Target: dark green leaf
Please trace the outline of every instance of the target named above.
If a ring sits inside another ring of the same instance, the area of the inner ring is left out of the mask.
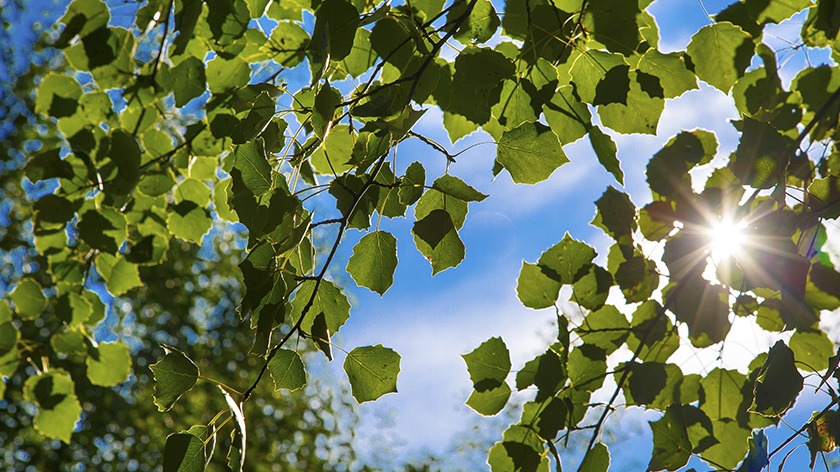
[[[251,70],[247,62],[238,57],[233,57],[229,59],[218,56],[207,63],[206,70],[206,81],[212,94],[224,94],[246,85],[250,79]]]
[[[123,214],[112,208],[108,207],[104,207],[98,210],[92,209],[83,213],[77,226],[80,238],[91,247],[112,255],[116,255],[120,246],[122,245],[127,236],[127,223]]]
[[[589,130],[589,135],[592,146],[597,156],[599,161],[604,168],[613,175],[619,184],[624,185],[624,174],[620,167],[620,163],[617,157],[617,149],[615,144],[609,136],[603,133],[599,127],[595,126]]]
[[[598,442],[592,449],[588,450],[577,472],[605,472],[609,469],[610,457],[607,446],[600,442]]]
[[[168,411],[179,398],[193,387],[199,376],[199,370],[193,361],[180,351],[170,346],[163,346],[166,352],[164,358],[150,366],[155,378],[155,386],[154,401],[160,411]]]
[[[491,2],[487,0],[477,0],[469,14],[463,22],[454,37],[458,41],[466,45],[483,43],[489,40],[493,35],[501,23]],[[468,2],[463,2],[462,4],[456,5],[449,12],[447,16],[447,22],[453,22],[465,14]]]
[[[773,417],[780,416],[791,406],[803,387],[804,381],[795,364],[794,352],[781,341],[777,342],[770,350],[767,359],[764,363],[755,382],[754,397],[750,411]]]
[[[269,371],[274,381],[275,391],[284,388],[294,391],[302,387],[306,384],[306,372],[301,357],[297,352],[285,349],[280,349],[275,354],[268,364]]]
[[[668,407],[663,417],[659,420],[649,422],[653,435],[653,454],[648,466],[649,471],[667,470],[672,471],[679,469],[687,463],[691,455],[692,445],[689,439],[681,404]]]
[[[678,53],[663,54],[655,49],[651,48],[640,58],[637,67],[639,71],[652,75],[658,78],[663,90],[663,94],[665,99],[675,98],[690,90],[698,88],[695,74],[687,69],[684,58]]]
[[[607,305],[597,311],[594,311],[586,315],[580,327],[574,331],[580,335],[584,343],[593,345],[605,350],[607,354],[610,354],[624,344],[630,330],[630,325],[625,315],[620,312],[612,305]]]
[[[203,62],[199,59],[195,57],[190,57],[171,69],[171,73],[174,90],[175,103],[177,107],[182,107],[187,104],[190,100],[199,96],[205,92],[206,86],[205,70]]]
[[[425,180],[425,171],[422,165],[418,162],[413,162],[407,169],[399,189],[399,202],[405,205],[413,205],[422,195],[424,190]]]
[[[329,51],[330,61],[340,61],[350,54],[359,20],[359,12],[352,4],[344,0],[323,0],[315,13],[316,19],[311,42],[309,46],[310,50],[318,52],[325,50]]]
[[[597,390],[602,386],[605,379],[607,366],[606,361],[606,351],[594,345],[588,344],[584,344],[571,350],[568,361],[568,376],[570,381],[571,387],[577,390],[589,392],[593,392]]]
[[[756,188],[770,188],[776,184],[783,169],[782,159],[790,140],[783,136],[768,123],[745,117],[743,124],[743,133],[738,147],[729,166],[735,176],[744,183]]]
[[[203,472],[212,453],[212,449],[207,444],[209,440],[208,435],[215,435],[215,430],[202,426],[197,425],[192,427],[187,431],[171,434],[167,437],[163,457],[163,472]]]
[[[592,264],[588,273],[573,283],[573,300],[580,304],[581,306],[590,310],[598,310],[603,306],[608,297],[610,287],[614,284],[612,275],[606,270],[599,266]]]

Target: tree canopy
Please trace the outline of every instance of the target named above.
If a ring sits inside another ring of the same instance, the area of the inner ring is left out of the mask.
[[[347,470],[353,462],[351,397],[360,404],[397,391],[401,357],[382,339],[380,345],[344,346],[331,340],[350,319],[352,284],[382,296],[393,285],[398,245],[413,245],[429,262],[433,274],[457,268],[467,254],[460,235],[470,208],[491,197],[448,171],[463,151],[457,141],[480,128],[492,137],[496,155],[492,174],[528,186],[544,181],[576,157],[565,152],[583,138],[615,181],[594,204],[594,225],[613,240],[605,265],[596,262],[596,249],[568,233],[534,261],[523,262],[515,291],[524,307],[556,309],[557,335],[534,360],[514,366],[502,337],[492,337],[462,357],[473,386],[466,405],[486,417],[503,411],[514,389],[532,392],[517,421],[503,432],[486,459],[492,472],[561,470],[561,452],[573,435],[588,438],[579,471],[606,471],[611,457],[601,435],[608,415],[623,404],[658,411],[648,471],[678,470],[694,456],[719,470],[759,471],[805,432],[812,461],[836,449],[838,358],[826,319],[840,307],[840,277],[826,248],[826,224],[840,216],[840,80],[840,22],[834,1],[746,0],[729,4],[692,35],[685,51],[661,52],[650,0],[487,0],[376,2],[365,0],[146,0],[126,13],[100,0],[72,0],[31,69],[15,70],[3,96],[16,96],[15,127],[4,139],[2,178],[6,209],[2,249],[10,263],[0,279],[0,391],[7,414],[0,441],[22,466],[109,462],[118,470],[200,471],[213,464],[235,470]],[[667,101],[699,87],[701,82],[725,94],[739,112],[737,149],[701,183],[689,172],[712,164],[720,145],[714,132],[697,128],[680,131],[645,163],[651,202],[638,208],[626,193],[616,134],[655,134]],[[774,334],[774,343],[742,372],[722,366],[703,372],[685,372],[670,359],[680,346],[721,351],[739,318]],[[833,63],[804,68],[788,86],[779,76],[779,58],[765,42],[765,28],[799,14],[805,19],[795,47],[829,49]],[[780,422],[805,387],[805,378],[832,398],[784,442],[770,445],[763,429]],[[441,143],[413,129],[429,109],[439,110],[451,143]],[[714,229],[733,226],[745,236],[739,248],[714,254]],[[349,385],[304,365],[314,354],[342,363]],[[408,163],[395,159],[398,148],[417,141],[432,151]],[[334,262],[351,229],[363,233],[344,268]],[[388,225],[399,218],[412,222],[411,238],[397,238]],[[440,174],[429,172],[431,159],[447,163]],[[576,315],[570,314],[561,293],[569,293]],[[594,400],[593,393],[606,390],[608,401]]]

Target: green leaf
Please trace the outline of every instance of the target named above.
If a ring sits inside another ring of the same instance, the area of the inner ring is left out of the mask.
[[[97,269],[105,280],[108,290],[112,295],[117,296],[122,295],[135,288],[142,287],[143,283],[140,279],[137,265],[129,262],[121,256],[116,257],[109,254],[100,253],[96,258],[95,264]]]
[[[810,332],[797,330],[790,339],[788,343],[789,348],[793,351],[798,367],[810,372],[817,372],[822,371],[828,368],[828,359],[834,355],[834,345],[829,339],[825,331]]]
[[[517,292],[518,297],[524,306],[535,309],[547,308],[553,306],[557,300],[562,284],[545,274],[538,265],[524,262],[518,279]]]
[[[534,401],[525,403],[523,407],[522,416],[520,424],[530,426],[534,428],[543,440],[553,440],[559,431],[565,428],[566,421],[568,414],[566,405],[559,399],[555,397],[550,397],[545,400],[540,402]]]
[[[681,405],[670,405],[660,420],[649,422],[653,435],[653,454],[648,466],[649,471],[669,470],[674,471],[687,464],[692,452],[692,445],[689,438]]]
[[[557,168],[569,161],[555,135],[551,133],[549,128],[539,123],[525,123],[515,129],[505,132],[498,143],[497,152],[497,162],[509,171],[514,182],[533,184],[548,179]]]
[[[297,24],[289,21],[280,21],[273,31],[267,43],[262,47],[276,63],[290,68],[295,66],[302,62],[305,57],[304,53],[310,40],[309,36],[305,30]],[[272,3],[271,7],[278,5],[277,1]],[[287,5],[292,2],[286,2]]]
[[[487,340],[471,352],[462,356],[466,363],[475,391],[483,392],[495,389],[503,385],[511,367],[509,352],[503,340],[498,336]]]
[[[728,318],[729,312],[729,291],[719,285],[712,285],[696,273],[671,284],[663,290],[663,297],[676,316],[677,320],[687,324],[691,341],[695,347],[706,347],[724,340],[730,329],[731,323]]]
[[[228,93],[236,89],[245,86],[250,79],[251,70],[247,62],[238,57],[233,57],[228,59],[218,56],[207,63],[206,70],[206,81],[212,94],[219,95]]]
[[[68,373],[60,369],[54,368],[42,374],[30,376],[26,381],[23,388],[23,397],[38,406],[38,411],[34,419],[34,426],[36,430],[50,438],[59,439],[69,445],[76,420],[79,421],[82,409],[78,399],[75,394],[75,386]]]
[[[165,355],[160,361],[150,366],[155,379],[154,403],[158,406],[159,411],[168,411],[180,397],[192,388],[200,375],[199,370],[195,363],[184,354],[173,347],[164,345]]]
[[[614,284],[612,275],[606,270],[598,266],[593,264],[588,273],[573,283],[573,299],[583,307],[590,310],[598,310],[603,306],[609,295],[609,289]]]
[[[653,300],[648,300],[641,304],[634,313],[631,324],[633,328],[626,342],[627,347],[635,353],[642,341],[635,334],[650,331],[644,339],[644,345],[638,357],[644,362],[654,362],[665,363],[670,356],[679,348],[680,340],[667,316],[662,315],[663,307]]]
[[[255,100],[248,114],[239,124],[232,136],[234,144],[240,144],[251,141],[255,139],[262,134],[273,118],[275,111],[275,101],[270,97],[268,92],[261,92]]]
[[[250,142],[245,144],[234,146],[234,159],[232,175],[239,179],[243,183],[246,188],[252,192],[254,196],[262,196],[272,188],[271,169],[260,142]]]
[[[595,250],[586,244],[576,240],[575,241],[567,232],[563,239],[557,244],[544,252],[539,259],[538,264],[546,274],[562,284],[572,284],[588,273],[590,264],[596,255]]]
[[[614,239],[622,245],[632,240],[631,236],[636,229],[636,209],[628,195],[611,187],[607,188],[600,198],[595,202],[598,210],[595,219],[591,224],[601,228]]]
[[[414,162],[406,168],[406,173],[402,180],[398,194],[400,203],[406,205],[413,205],[422,196],[425,184],[425,171],[421,163]]]
[[[175,102],[176,107],[182,107],[194,98],[198,97],[204,93],[206,88],[206,80],[204,64],[201,60],[195,57],[189,57],[170,70],[172,79]]]
[[[193,178],[188,178],[181,181],[174,191],[172,196],[177,204],[187,201],[194,203],[199,206],[206,207],[210,201],[211,191],[204,182],[198,180]]]
[[[190,200],[185,200],[171,208],[172,211],[168,213],[167,222],[167,226],[173,235],[182,239],[200,243],[202,238],[210,229],[213,223],[209,211]],[[209,188],[207,196],[209,200]]]
[[[607,354],[610,354],[623,345],[630,331],[630,325],[625,315],[620,312],[612,305],[607,305],[597,311],[593,311],[586,315],[580,327],[575,330],[581,337],[584,343],[593,345],[605,350]]]
[[[359,286],[364,286],[377,293],[383,295],[393,283],[393,277],[397,264],[397,254],[396,239],[390,233],[383,231],[375,231],[364,236],[354,247],[354,251],[348,262],[347,270]]]
[[[65,328],[54,335],[50,340],[50,344],[54,351],[64,354],[80,355],[83,356],[87,355],[88,342],[82,329],[78,328]],[[2,326],[0,326],[0,332],[2,332]]]
[[[442,193],[466,202],[472,202],[474,201],[481,202],[489,196],[479,192],[465,183],[460,178],[446,174],[435,180],[432,188]]]
[[[764,189],[773,187],[777,182],[783,166],[782,159],[790,140],[779,133],[771,124],[745,117],[743,124],[741,140],[729,166],[735,176],[743,183],[758,188]]]
[[[666,364],[655,362],[643,362],[645,363],[622,364],[623,368],[631,370],[624,387],[624,393],[628,404],[637,405],[647,405],[647,407],[662,410],[670,405],[689,402],[692,394],[696,395],[696,391],[699,387],[699,376],[697,376],[697,383],[693,392],[689,381],[682,373],[679,367],[673,364]],[[614,374],[617,380],[624,372],[620,370]]]
[[[659,82],[654,77],[639,71],[631,71],[629,75],[630,83],[630,89],[627,95],[626,103],[616,102],[599,105],[598,111],[602,124],[620,133],[627,134],[633,133],[650,134],[656,134],[659,117],[664,109],[664,97],[661,87],[657,84],[650,86],[651,81]]]
[[[591,115],[589,109],[578,97],[573,85],[563,85],[552,96],[550,102],[542,104],[542,109],[548,124],[563,146],[573,142],[584,136],[591,125]]]
[[[61,320],[71,326],[77,326],[85,322],[89,318],[92,313],[92,307],[90,302],[84,297],[76,293],[71,292],[60,296],[55,306],[55,313]]]
[[[360,403],[375,400],[387,393],[397,392],[397,377],[400,370],[400,357],[398,353],[381,345],[357,347],[348,354],[345,360],[344,369],[348,376],[350,382],[353,397]]]
[[[16,346],[21,337],[21,333],[11,320],[0,322],[0,357],[12,351],[17,351]]]
[[[840,216],[840,178],[834,175],[830,175],[824,178],[814,180],[808,188],[809,203],[812,210],[827,219],[833,219]]]
[[[268,368],[274,381],[275,391],[284,388],[293,391],[300,389],[306,384],[306,374],[303,362],[300,356],[297,352],[286,349],[279,349],[268,363]]]
[[[195,425],[189,430],[171,434],[167,437],[163,457],[163,472],[203,472],[212,455],[214,442],[209,436],[215,437],[215,428],[211,429],[201,425]],[[208,447],[209,441],[212,445]]]
[[[319,286],[311,307],[308,311],[301,327],[306,333],[311,332],[313,323],[316,316],[322,312],[325,316],[326,326],[330,333],[334,334],[349,318],[350,303],[338,287],[331,282],[322,280]],[[315,280],[306,280],[301,285],[292,301],[292,316],[296,323],[300,317],[303,310],[311,298],[317,283]]]
[[[110,18],[109,10],[106,4],[98,0],[75,0],[70,4],[64,16],[58,21],[66,25],[61,35],[56,42],[55,47],[60,48],[65,48],[76,36],[85,37],[92,32],[107,25]]]
[[[341,95],[328,85],[327,81],[321,88],[315,98],[311,116],[312,126],[316,135],[323,140],[326,138],[330,130],[337,105],[341,102]],[[339,2],[344,0],[335,0]]]
[[[352,4],[344,0],[323,0],[315,13],[316,20],[309,49],[318,52],[325,50],[329,51],[330,61],[340,61],[350,54],[359,22],[359,12]]]
[[[116,255],[120,247],[127,237],[127,223],[123,214],[112,208],[108,207],[103,207],[99,210],[91,209],[82,214],[77,227],[80,238],[91,247],[112,255]]]
[[[131,370],[131,357],[127,346],[121,343],[103,343],[90,352],[86,360],[87,370],[87,375],[92,384],[107,387],[114,386],[127,380]]]
[[[690,90],[698,88],[696,75],[686,67],[686,62],[680,53],[661,54],[658,50],[651,48],[640,58],[636,68],[640,71],[652,75],[658,78],[663,91],[664,98],[668,99],[677,97]]]
[[[468,16],[463,22],[454,37],[458,41],[466,45],[479,44],[489,41],[501,23],[491,2],[487,0],[478,0],[474,5]],[[447,15],[447,22],[453,22],[462,16],[465,12],[468,4],[465,2],[454,6]]]
[[[611,53],[590,50],[585,53],[578,56],[570,71],[576,87],[575,90],[577,94],[583,102],[594,104],[596,97],[598,86],[611,70],[615,68],[624,68],[625,71],[628,66],[623,55],[616,53]]]
[[[551,348],[541,355],[527,362],[517,374],[516,379],[516,386],[518,390],[522,390],[532,385],[536,386],[539,390],[537,395],[534,401],[543,401],[557,393],[564,385],[567,379],[566,372],[566,366],[555,351]]]
[[[703,27],[693,35],[686,51],[690,55],[697,77],[723,92],[728,93],[737,80],[742,77],[752,58],[755,46],[751,36],[739,27],[724,21]]]
[[[487,390],[482,391],[474,390],[465,404],[477,412],[485,416],[490,416],[495,415],[501,411],[507,403],[511,393],[511,389],[505,381],[500,386]]]
[[[624,185],[624,174],[620,167],[620,163],[617,157],[617,148],[611,137],[602,132],[599,126],[594,126],[589,131],[589,135],[590,141],[599,161],[604,168],[613,175],[619,184]]]
[[[172,175],[171,171],[168,169],[149,171],[140,181],[137,188],[144,194],[153,197],[157,197],[166,194],[172,189],[175,184],[175,180]]]
[[[727,370],[716,368],[704,377],[701,382],[703,392],[700,407],[709,417],[713,422],[722,419],[736,419],[740,411],[739,407],[744,399],[742,390],[747,378],[744,375],[734,370]]]
[[[33,279],[28,278],[20,281],[10,296],[15,305],[15,311],[21,318],[29,320],[37,318],[41,313],[46,305],[46,299],[43,294],[41,285]]]
[[[506,130],[511,130],[526,122],[536,122],[540,112],[541,102],[536,88],[527,79],[521,78],[516,81],[507,79],[503,81],[503,85],[498,102],[491,107],[492,114]]]
[[[607,366],[606,361],[606,351],[596,346],[589,344],[583,344],[570,351],[568,361],[568,375],[572,389],[573,388],[580,391],[593,392],[601,388],[605,379]]]
[[[72,179],[74,176],[73,167],[68,161],[60,159],[60,149],[51,149],[38,154],[28,161],[24,169],[25,175],[33,182],[54,178]]]
[[[759,24],[774,23],[778,24],[804,9],[814,6],[810,0],[778,0],[756,1],[746,1],[747,10],[750,16]]]
[[[608,470],[610,462],[610,456],[606,445],[600,442],[598,442],[593,448],[588,450],[577,472],[605,472]]]
[[[804,381],[795,364],[794,352],[781,341],[777,341],[770,350],[767,358],[760,370],[754,386],[754,398],[749,411],[760,413],[766,416],[775,417],[782,415],[792,404],[803,387]]]

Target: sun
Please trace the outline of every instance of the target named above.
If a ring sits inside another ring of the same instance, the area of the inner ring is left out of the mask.
[[[746,235],[744,231],[748,224],[744,221],[736,222],[730,221],[723,221],[713,225],[709,231],[709,235],[712,239],[710,249],[712,259],[717,262],[723,258],[730,256],[737,256],[742,249],[746,241]]]

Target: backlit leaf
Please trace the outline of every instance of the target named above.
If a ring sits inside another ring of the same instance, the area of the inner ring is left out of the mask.
[[[164,346],[166,354],[160,361],[150,366],[155,378],[155,386],[154,401],[160,411],[168,411],[179,398],[193,387],[199,376],[199,370],[193,361],[180,351],[169,346]]]
[[[702,27],[697,33],[693,35],[687,49],[693,63],[697,77],[723,92],[727,94],[736,81],[743,75],[751,60],[755,46],[750,35],[741,28],[725,21]]]
[[[556,137],[547,126],[537,123],[525,123],[510,131],[506,131],[498,143],[497,152],[497,162],[509,171],[514,182],[533,184],[548,179],[557,168],[569,161]]]
[[[109,387],[123,382],[128,379],[131,368],[131,357],[127,346],[121,343],[102,343],[91,352],[86,359],[87,371],[87,375],[92,384],[102,386]]]
[[[306,374],[302,360],[300,356],[297,352],[286,349],[279,349],[267,364],[275,385],[275,391],[284,388],[294,391],[302,387],[306,384]]]
[[[344,369],[348,376],[350,382],[353,397],[360,403],[375,400],[387,393],[397,393],[397,377],[400,370],[400,356],[394,351],[381,345],[358,347],[347,354],[344,365]]]
[[[33,279],[28,278],[20,281],[10,296],[11,300],[15,303],[15,311],[17,315],[24,319],[33,319],[38,317],[46,305],[46,299],[43,294],[41,285]]]
[[[482,391],[474,390],[465,404],[477,412],[485,416],[491,416],[500,412],[506,404],[512,391],[506,382],[502,382],[500,386],[487,390]]]
[[[36,430],[50,438],[59,439],[69,445],[75,423],[79,420],[82,409],[75,393],[75,386],[69,375],[61,369],[54,368],[42,374],[30,376],[26,381],[23,388],[24,398],[38,406],[38,411],[34,419],[34,426]]]
[[[382,231],[375,231],[364,236],[354,248],[354,252],[347,265],[347,269],[358,285],[366,287],[381,295],[385,293],[393,282],[393,275],[397,265],[397,253],[396,240],[390,233]]]
[[[653,435],[653,454],[648,467],[649,471],[667,470],[672,471],[679,469],[687,463],[691,455],[692,445],[689,440],[681,405],[673,405],[668,407],[663,417],[659,420],[649,422]]]
[[[535,309],[539,309],[553,306],[557,299],[562,284],[546,275],[538,265],[524,262],[518,280],[517,291],[518,299],[527,307]]]
[[[511,364],[508,350],[503,340],[497,336],[487,340],[471,352],[462,356],[466,363],[475,391],[482,392],[501,387],[510,371]]]

